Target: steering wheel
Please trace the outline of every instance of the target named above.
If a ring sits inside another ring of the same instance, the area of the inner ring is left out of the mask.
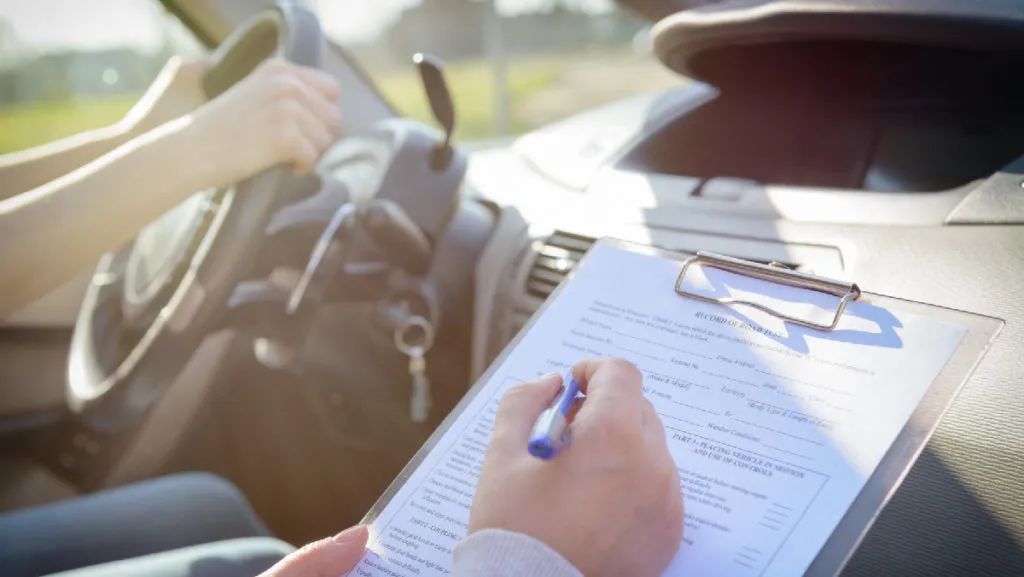
[[[91,426],[101,430],[115,430],[141,415],[156,401],[214,325],[229,295],[251,266],[261,246],[259,239],[269,218],[287,192],[297,182],[285,168],[272,168],[228,189],[199,192],[142,230],[129,246],[103,256],[93,276],[77,318],[69,355],[66,395],[70,409]],[[230,35],[212,55],[212,65],[203,82],[210,99],[230,87],[268,57],[278,56],[304,66],[319,67],[322,37],[317,17],[305,7],[286,2],[254,16]]]

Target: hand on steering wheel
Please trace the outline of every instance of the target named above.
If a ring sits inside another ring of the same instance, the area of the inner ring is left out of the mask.
[[[278,164],[289,165],[298,173],[308,172],[322,153],[340,137],[339,86],[332,77],[315,69],[295,64],[278,57],[264,61],[253,72],[222,94],[207,103],[202,92],[201,76],[209,66],[204,60],[184,62],[177,58],[170,60],[156,80],[122,122],[133,132],[142,133],[175,119],[185,135],[192,168],[201,172],[202,187],[224,187]]]
[[[314,12],[296,3],[285,2],[254,15],[222,42],[198,75],[198,66],[173,69],[150,90],[124,122],[164,124],[140,138],[157,138],[167,130],[179,133],[181,174],[158,175],[162,178],[190,178],[189,184],[212,189],[197,194],[143,230],[132,244],[104,256],[84,297],[69,353],[67,397],[69,406],[91,428],[113,432],[133,422],[153,405],[217,324],[229,296],[262,252],[266,221],[300,182],[288,176],[289,169],[308,171],[339,133],[338,84],[317,68],[321,61],[322,33]]]
[[[340,137],[340,115],[337,104],[340,88],[335,80],[324,72],[294,64],[280,58],[274,58],[261,63],[254,71],[234,86],[188,115],[188,123],[183,129],[190,135],[191,151],[195,159],[193,166],[204,174],[207,186],[223,187],[278,164],[288,165],[301,173],[308,172],[323,152]]]

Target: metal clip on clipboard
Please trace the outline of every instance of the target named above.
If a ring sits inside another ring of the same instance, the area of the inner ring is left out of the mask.
[[[823,331],[831,331],[836,328],[848,303],[858,299],[862,294],[860,288],[855,284],[799,272],[776,262],[766,265],[702,251],[684,262],[676,281],[675,290],[679,295],[710,303],[725,305],[746,305],[788,322]],[[693,265],[703,265],[758,279],[832,295],[840,298],[833,318],[830,324],[819,323],[789,315],[752,301],[733,297],[710,297],[685,289],[684,284],[687,271]]]

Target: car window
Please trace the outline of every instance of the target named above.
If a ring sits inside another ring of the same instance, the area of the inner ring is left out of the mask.
[[[649,52],[649,24],[632,16],[610,0],[483,0],[317,0],[313,2],[328,37],[344,46],[371,76],[382,93],[400,113],[427,121],[431,115],[410,58],[418,51],[430,52],[444,59],[458,113],[457,136],[470,140],[522,133],[586,109],[636,93],[648,92],[679,84],[681,80],[663,68]]]
[[[155,0],[48,0],[44,2],[17,0],[0,0],[0,154],[23,149],[89,129],[108,125],[120,119],[155,77],[168,58],[176,54],[192,56],[202,53],[201,44]]]

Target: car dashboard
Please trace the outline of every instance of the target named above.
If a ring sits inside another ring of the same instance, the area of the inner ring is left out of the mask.
[[[914,158],[905,159],[906,170],[887,169],[892,178],[885,179],[881,168],[860,167],[861,188],[838,188],[835,171],[793,170],[789,183],[761,182],[748,175],[685,174],[701,144],[681,142],[672,136],[680,124],[716,104],[720,92],[698,81],[683,81],[676,90],[636,98],[591,111],[518,139],[511,147],[479,150],[472,153],[465,185],[465,201],[485,205],[497,214],[493,235],[483,250],[476,269],[471,372],[479,376],[569,273],[597,238],[611,237],[688,253],[705,250],[760,262],[779,262],[800,270],[859,283],[863,290],[998,317],[1007,324],[941,423],[930,444],[852,562],[848,574],[905,568],[911,575],[954,568],[992,568],[994,574],[1011,565],[1004,555],[1021,555],[1019,546],[1011,546],[1024,514],[1021,479],[1008,464],[1021,460],[1024,423],[1018,418],[1024,375],[1019,346],[1024,340],[1024,299],[1018,294],[1024,272],[1024,157],[1006,159],[1002,149],[981,162],[958,172],[969,179],[937,191],[891,190],[896,182],[910,183]],[[941,538],[962,540],[956,550],[929,560],[901,553],[901,546],[921,549],[934,547],[934,527],[956,525]],[[1009,545],[988,558],[967,554],[971,542],[981,550],[995,535]],[[732,149],[742,157],[742,139]],[[813,170],[815,159],[799,159]],[[679,162],[666,167],[673,153]]]

